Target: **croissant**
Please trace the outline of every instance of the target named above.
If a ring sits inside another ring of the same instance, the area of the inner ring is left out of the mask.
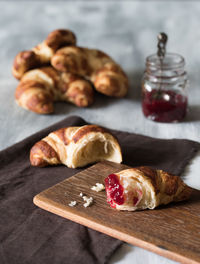
[[[161,170],[156,170],[149,167],[138,167],[124,170],[114,174],[110,174],[105,180],[105,184],[107,196],[107,201],[110,205],[110,206],[119,210],[126,210],[131,211],[147,209],[153,209],[158,206],[162,204],[167,204],[173,201],[180,201],[188,199],[191,193],[191,188],[184,183],[181,178],[168,173]]]
[[[121,163],[122,159],[121,149],[119,144],[116,138],[103,128],[96,125],[87,125],[79,127],[72,127],[62,128],[58,130],[51,133],[33,146],[30,152],[30,159],[31,165],[36,166],[43,167],[48,165],[52,165],[63,164],[71,168],[82,167],[88,164],[93,163],[98,161],[107,160],[119,163]]]
[[[70,46],[72,47],[65,47],[57,50],[57,52],[52,56],[51,61],[52,66],[58,70],[64,72],[72,72],[85,77],[89,79],[94,85],[95,89],[99,92],[104,94],[108,96],[122,97],[127,94],[128,86],[128,79],[127,77],[119,65],[114,62],[108,55],[99,50]]]
[[[75,74],[71,73],[60,73],[51,67],[41,67],[43,68],[31,70],[24,74],[16,90],[15,95],[16,100],[19,105],[24,108],[32,111],[39,114],[46,114],[51,113],[55,110],[53,105],[54,101],[65,101],[70,102],[80,107],[84,107],[88,106],[93,103],[94,97],[94,93],[93,88],[90,82]]]
[[[31,50],[19,52],[16,56],[13,63],[12,72],[15,78],[20,79],[21,79],[25,72],[29,71],[29,70],[50,64],[50,60],[53,55],[56,51],[58,49],[64,46],[67,46],[76,45],[76,38],[74,34],[74,33],[69,30],[68,30],[58,29],[60,30],[55,30],[49,34],[45,40],[40,44],[35,47]]]

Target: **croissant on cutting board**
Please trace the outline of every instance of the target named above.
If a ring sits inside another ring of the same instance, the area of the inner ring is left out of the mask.
[[[163,204],[167,204],[173,201],[180,201],[188,199],[191,195],[192,189],[183,182],[180,177],[173,175],[161,170],[156,170],[149,167],[138,167],[124,170],[117,173],[111,174],[105,179],[105,184],[107,197],[107,201],[112,208],[116,208],[118,210],[124,210],[131,211],[147,209],[153,209],[158,206]]]
[[[20,81],[15,93],[15,97],[17,102],[21,107],[39,114],[48,114],[54,112],[54,105],[53,105],[55,101],[65,101],[70,102],[80,107],[86,107],[92,104],[94,99],[94,93],[93,88],[90,82],[75,74],[71,73],[60,73],[53,68],[49,66],[50,67],[44,67],[37,69],[31,70],[25,73]]]
[[[96,125],[87,125],[79,127],[72,127],[62,128],[49,134],[49,135],[38,142],[33,146],[30,152],[30,159],[31,165],[41,167],[52,165],[63,164],[71,168],[82,167],[92,163],[104,160],[107,160],[119,163],[121,163],[122,159],[121,149],[119,144],[116,138],[105,129]]]

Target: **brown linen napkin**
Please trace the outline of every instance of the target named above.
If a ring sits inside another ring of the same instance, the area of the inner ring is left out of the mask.
[[[25,263],[38,264],[63,264],[61,263],[74,264],[78,263],[91,264],[106,263],[112,254],[122,242],[115,239],[47,212],[36,207],[32,202],[34,196],[45,189],[77,173],[81,169],[71,169],[62,165],[54,167],[39,168],[31,167],[29,160],[29,152],[31,147],[39,140],[51,132],[62,127],[71,126],[77,126],[87,124],[84,120],[79,117],[73,116],[66,119],[29,137],[22,141],[0,152],[0,264],[21,264]],[[131,166],[147,165],[156,168],[163,169],[175,174],[180,175],[188,162],[191,160],[196,151],[200,149],[200,144],[195,141],[174,139],[170,140],[157,139],[135,134],[111,130],[114,135],[117,136],[122,147],[124,163]]]

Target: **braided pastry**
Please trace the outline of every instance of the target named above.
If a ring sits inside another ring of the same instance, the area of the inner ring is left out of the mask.
[[[34,68],[44,66],[50,63],[50,60],[56,51],[58,49],[64,46],[67,46],[76,45],[76,38],[73,32],[72,32],[68,30],[64,30],[60,29],[61,30],[56,30],[50,33],[44,41],[31,50],[25,51],[23,51],[17,54],[14,60],[13,66],[12,68],[12,72],[15,78],[20,79],[21,79],[24,73]]]
[[[52,113],[54,109],[53,104],[54,101],[67,101],[72,103],[80,107],[85,107],[93,103],[93,88],[89,82],[85,80],[80,76],[70,73],[59,73],[51,67],[43,67],[43,68],[31,70],[24,74],[16,90],[15,97],[18,104],[19,105],[24,108],[30,110],[39,114],[45,114]]]
[[[51,60],[53,67],[60,71],[65,72],[72,72],[85,77],[89,79],[94,85],[95,89],[99,92],[104,94],[108,96],[122,97],[126,95],[128,88],[128,81],[127,77],[119,65],[114,62],[109,56],[102,52],[98,50],[85,48],[75,47],[65,47],[58,50],[53,56]]]
[[[121,163],[122,159],[121,150],[117,139],[104,129],[98,126],[94,125],[86,125],[81,127],[73,127],[63,128],[58,130],[51,133],[33,146],[30,152],[30,159],[31,165],[41,167],[49,165],[63,164],[71,168],[82,167],[88,164],[103,160],[108,160],[116,162]]]
[[[110,206],[119,210],[126,210],[131,211],[147,209],[153,209],[158,206],[162,204],[167,204],[173,201],[181,201],[189,198],[191,192],[191,188],[186,185],[181,179],[181,178],[168,173],[161,170],[155,170],[149,167],[140,167],[136,168],[127,169],[117,173],[109,175],[105,180],[106,191],[107,195],[107,201],[110,205]]]

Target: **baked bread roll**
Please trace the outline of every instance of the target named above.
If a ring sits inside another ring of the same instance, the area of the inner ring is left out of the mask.
[[[51,133],[33,146],[30,152],[30,159],[31,165],[36,166],[43,167],[48,165],[52,165],[63,164],[71,168],[82,167],[92,163],[104,160],[112,161],[117,163],[121,163],[122,159],[121,149],[117,139],[103,128],[96,125],[87,125],[79,127],[72,127],[62,128],[58,130]]]
[[[58,49],[64,46],[67,46],[76,45],[76,38],[73,32],[69,30],[59,29],[52,32],[51,32],[43,42],[35,47],[31,50],[19,52],[16,56],[13,63],[12,72],[15,78],[20,79],[21,79],[25,72],[29,71],[29,70],[50,64],[50,60],[56,51]]]
[[[156,170],[149,167],[138,167],[124,170],[114,174],[110,174],[105,180],[105,185],[107,196],[107,201],[112,208],[116,208],[118,210],[124,210],[131,211],[147,209],[153,209],[158,206],[162,204],[167,204],[173,201],[181,201],[189,198],[191,192],[191,188],[186,185],[181,179],[181,178],[168,173],[161,170]]]
[[[124,72],[118,64],[106,54],[99,50],[70,46],[72,47],[65,47],[60,49],[52,56],[51,63],[54,68],[60,71],[65,72],[72,72],[79,75],[83,76],[89,79],[94,85],[95,89],[99,92],[104,94],[108,96],[121,97],[125,96],[127,94],[128,86],[128,79]]]
[[[43,68],[31,70],[24,74],[16,90],[15,95],[16,100],[19,106],[32,111],[39,114],[48,114],[54,112],[54,105],[53,105],[55,101],[65,101],[70,102],[80,107],[86,107],[92,104],[94,99],[94,93],[93,88],[90,82],[75,74],[71,73],[60,73],[51,67],[41,67]]]

